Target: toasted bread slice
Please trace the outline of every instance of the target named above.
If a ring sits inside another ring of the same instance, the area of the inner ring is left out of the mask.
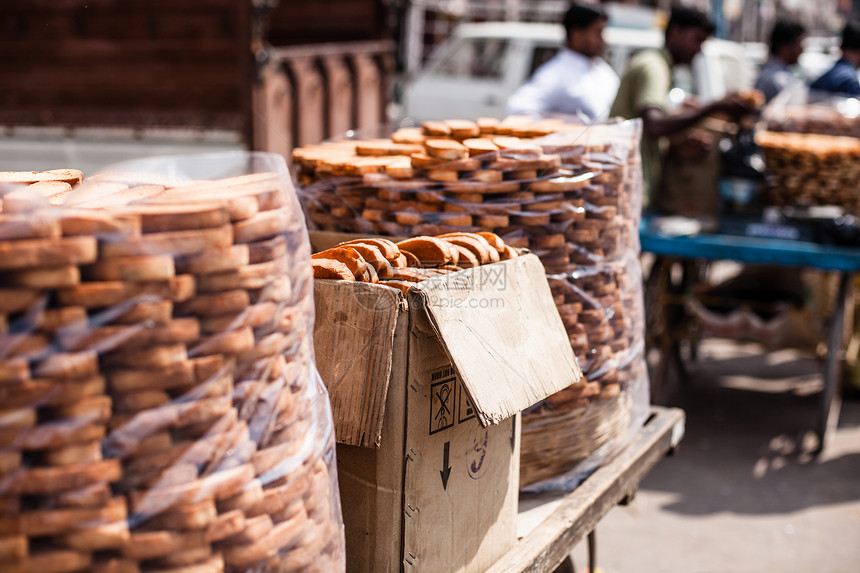
[[[321,258],[317,258],[311,260],[315,279],[329,279],[351,281],[355,281],[356,277],[352,273],[346,264],[338,260]]]
[[[445,121],[451,130],[451,134],[454,138],[462,140],[462,139],[478,137],[480,134],[480,129],[475,121],[460,119],[450,119]]]
[[[500,261],[498,251],[487,242],[482,236],[472,233],[450,233],[438,237],[458,246],[468,248],[478,259],[480,264],[487,264]]]
[[[450,126],[444,121],[429,120],[422,123],[422,127],[424,135],[443,136],[451,135],[452,131]]]
[[[463,145],[469,150],[469,155],[472,157],[478,156],[483,157],[495,158],[495,153],[499,152],[499,148],[492,140],[484,138],[471,138],[463,141]]]
[[[407,251],[416,257],[422,267],[430,267],[441,266],[449,264],[457,264],[459,253],[449,244],[443,240],[427,236],[419,236],[402,241],[396,244],[401,251]]]
[[[380,248],[376,246],[357,242],[353,242],[349,246],[359,252],[365,260],[376,272],[379,278],[385,279],[391,278],[393,270],[391,262],[385,258]]]
[[[471,248],[466,246],[452,243],[455,249],[457,249],[459,253],[458,266],[465,268],[472,268],[480,266],[482,263],[478,256]]]
[[[492,141],[500,150],[515,152],[522,155],[540,155],[542,152],[542,147],[538,144],[531,141],[521,139],[517,137],[509,136],[496,136]]]
[[[469,155],[469,151],[467,147],[457,141],[448,139],[429,139],[423,142],[429,156],[441,159],[449,160],[466,159]]]
[[[362,279],[364,282],[377,283],[379,282],[379,277],[377,272],[375,268],[371,264],[367,264],[365,270],[365,274]]]
[[[410,156],[411,166],[417,169],[442,169],[456,171],[473,171],[481,168],[481,159],[476,157],[470,157],[458,159],[449,159],[436,157],[421,153],[417,153]],[[412,182],[420,189],[424,189],[428,188],[428,183],[420,181]]]
[[[42,196],[50,199],[58,195],[62,195],[64,196],[72,191],[72,185],[63,181],[39,181],[28,186],[28,190],[36,192]]]
[[[73,169],[56,169],[52,170],[37,172],[33,171],[15,172],[0,172],[0,183],[10,183],[29,184],[46,181],[55,181],[68,183],[70,185],[75,185],[79,183],[83,180],[83,175],[81,171]]]
[[[495,233],[487,231],[481,231],[474,233],[485,239],[488,243],[488,244],[494,248],[501,254],[505,247],[506,246],[504,240],[500,236]]]
[[[419,143],[400,143],[394,142],[388,139],[383,140],[371,140],[358,142],[356,145],[356,154],[360,156],[387,156],[408,155],[412,153],[419,153],[424,151],[423,146]]]
[[[313,255],[311,259],[331,259],[338,260],[346,264],[350,271],[357,280],[366,272],[367,263],[357,250],[349,246],[343,246],[341,247],[334,247]]]
[[[519,253],[509,245],[505,245],[504,250],[500,254],[500,260],[507,260],[518,257]]]
[[[396,260],[399,256],[399,249],[395,243],[389,239],[379,238],[365,238],[363,239],[357,239],[341,243],[336,246],[351,246],[354,244],[370,245],[379,248],[384,258],[390,261]]]
[[[410,256],[412,260],[413,258],[416,265],[420,263],[410,252],[408,257],[402,251],[398,258],[392,261],[392,268],[402,268],[415,265],[410,265]]]
[[[396,130],[391,136],[391,140],[396,143],[409,143],[418,144],[422,143],[425,139],[423,128],[419,127],[404,127]]]
[[[481,134],[493,134],[496,132],[496,128],[500,122],[500,120],[496,118],[492,117],[480,117],[476,119],[476,123],[480,130]]]
[[[501,171],[491,170],[477,170],[468,174],[468,177],[465,178],[466,181],[486,183],[503,183],[504,175]]]

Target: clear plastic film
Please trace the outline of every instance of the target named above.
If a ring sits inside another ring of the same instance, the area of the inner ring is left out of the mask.
[[[762,112],[762,127],[756,135],[756,141],[763,153],[768,177],[765,201],[768,205],[799,207],[837,205],[854,215],[860,215],[860,138],[860,100],[827,93],[812,91],[805,85],[797,84],[789,87],[772,100]]]
[[[584,125],[553,119],[535,121],[521,116],[500,120],[425,122],[421,127],[399,128],[386,137],[346,139],[297,149],[292,153],[301,197],[310,224],[322,230],[403,237],[461,232],[493,231],[512,247],[526,248],[541,258],[572,345],[587,380],[535,406],[523,415],[522,486],[570,488],[623,443],[630,428],[637,430],[648,415],[648,383],[644,352],[644,328],[638,232],[641,209],[640,121],[636,120]],[[572,440],[580,441],[576,451],[565,450],[563,444]]]
[[[316,370],[312,341],[314,315],[310,249],[303,217],[285,162],[277,155],[239,152],[154,158],[117,164],[81,182],[73,174],[59,182],[56,173],[40,174],[3,188],[0,221],[0,271],[4,284],[0,298],[0,390],[3,396],[0,426],[0,569],[6,571],[343,571],[344,547],[329,398]],[[48,181],[23,187],[39,177]]]
[[[857,98],[826,92],[811,90],[806,83],[798,81],[790,85],[769,102],[762,111],[762,120],[766,129],[771,131],[801,133],[809,133],[856,137],[860,136],[860,102]]]

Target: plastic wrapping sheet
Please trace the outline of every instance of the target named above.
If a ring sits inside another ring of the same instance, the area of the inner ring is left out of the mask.
[[[830,93],[812,90],[803,82],[795,82],[781,92],[763,109],[761,118],[765,128],[770,131],[801,133],[808,133],[855,137],[860,136],[860,99]]]
[[[0,566],[3,571],[335,571],[344,569],[343,525],[337,488],[333,427],[328,396],[317,374],[312,343],[314,313],[310,249],[303,217],[284,159],[272,154],[226,153],[146,159],[115,165],[79,184],[3,187],[0,232],[2,291],[0,298],[0,389],[3,399],[0,427]]]
[[[648,384],[643,345],[644,329],[638,231],[641,209],[640,121],[636,120],[583,125],[558,119],[535,121],[519,116],[503,120],[426,122],[419,128],[400,128],[386,138],[340,140],[297,149],[292,153],[302,201],[310,223],[322,230],[401,237],[487,230],[497,233],[509,246],[527,248],[541,258],[572,345],[590,383],[573,387],[530,410],[523,429],[523,466],[528,465],[529,423],[555,419],[536,442],[547,443],[546,432],[564,438],[580,435],[584,443],[573,459],[550,447],[545,455],[563,459],[564,466],[554,466],[537,477],[541,478],[572,470],[576,473],[556,481],[558,488],[574,486],[582,469],[575,466],[608,441],[618,448],[628,428],[643,424],[648,407]],[[600,424],[609,417],[620,420],[596,439],[580,415],[591,408],[593,423]],[[602,414],[591,404],[599,402],[602,395]],[[614,450],[606,445],[600,460]]]
[[[396,236],[437,235],[449,232],[489,230],[497,233],[511,246],[528,248],[540,257],[549,272],[566,272],[572,264],[593,265],[638,248],[638,226],[641,203],[638,140],[641,127],[638,120],[588,126],[558,122],[508,122],[493,126],[494,133],[473,132],[457,146],[426,147],[438,141],[458,143],[451,135],[424,135],[420,128],[403,128],[394,132],[390,139],[344,140],[296,149],[293,153],[301,195],[311,225],[323,230]]]
[[[828,93],[812,91],[804,84],[798,83],[791,86],[774,98],[762,112],[762,119],[756,142],[762,150],[767,170],[767,182],[764,198],[766,205],[804,207],[826,205],[836,205],[855,215],[860,214],[860,140],[860,101]]]
[[[584,383],[569,387],[523,413],[523,457],[521,481],[525,490],[571,489],[621,447],[643,425],[649,414],[649,380],[645,359],[644,336],[645,329],[641,269],[638,256],[631,252],[627,257],[590,267],[581,267],[565,275],[552,275],[548,278],[574,351],[585,375]]]

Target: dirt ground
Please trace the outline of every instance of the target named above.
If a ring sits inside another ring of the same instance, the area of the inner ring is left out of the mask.
[[[811,431],[817,420],[821,365],[809,355],[789,350],[766,352],[757,345],[707,338],[684,383],[673,375],[665,403],[686,410],[686,435],[676,456],[662,459],[641,484],[632,505],[614,508],[597,527],[597,570],[603,573],[710,573],[737,572],[750,573],[799,572],[855,573],[860,570],[860,396],[845,396],[837,431],[824,453],[816,458],[809,453],[817,441]],[[587,571],[587,551],[584,541],[572,552],[577,571]]]

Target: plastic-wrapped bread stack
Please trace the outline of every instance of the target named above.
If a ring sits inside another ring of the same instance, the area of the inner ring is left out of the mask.
[[[857,165],[860,154],[860,117],[857,99],[830,93],[814,91],[799,83],[789,87],[764,108],[755,140],[764,155],[767,179],[762,199],[763,204],[781,207],[803,207],[829,205],[839,206],[851,215],[860,216],[860,170]]]
[[[828,94],[824,101],[820,101],[813,103],[801,103],[804,96],[791,94],[791,98],[782,105],[778,101],[767,107],[762,115],[768,130],[778,132],[789,132],[851,137],[860,137],[860,122],[858,118],[856,101],[849,98]]]
[[[344,569],[344,545],[334,457],[334,436],[328,397],[317,375],[312,346],[313,315],[310,249],[303,218],[282,158],[267,154],[232,153],[168,158],[127,163],[75,186],[4,187],[0,217],[0,330],[0,409],[0,570],[7,572],[108,572],[335,571]],[[27,174],[6,175],[7,180],[28,180]]]
[[[856,216],[860,214],[860,138],[807,133],[785,133],[774,131],[761,131],[756,136],[756,141],[762,151],[769,176],[766,192],[766,202],[778,206],[804,206],[837,205]]]
[[[554,477],[562,487],[605,457],[607,451],[619,444],[629,429],[644,421],[648,405],[638,232],[641,203],[640,122],[615,122],[586,126],[557,119],[536,121],[522,116],[500,120],[426,122],[419,128],[400,128],[387,139],[345,140],[296,149],[293,154],[302,200],[310,221],[323,230],[402,237],[484,231],[496,232],[509,246],[527,248],[540,257],[545,265],[562,319],[588,382],[571,387],[524,414],[521,483],[527,485]]]

